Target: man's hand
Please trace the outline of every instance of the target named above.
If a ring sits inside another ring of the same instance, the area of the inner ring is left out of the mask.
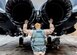
[[[51,19],[50,18],[49,23],[53,23],[53,19]]]
[[[27,20],[25,20],[25,24],[28,24],[29,21]]]

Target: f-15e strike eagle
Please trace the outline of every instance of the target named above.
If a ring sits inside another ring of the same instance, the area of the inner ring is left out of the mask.
[[[55,27],[55,29],[52,35],[55,36],[53,35],[58,36],[60,36],[64,34],[68,34],[74,32],[75,30],[74,25],[76,24],[77,20],[77,6],[76,2],[75,4],[76,0],[48,0],[42,5],[40,10],[37,11],[34,6],[31,0],[0,0],[0,34],[2,34],[7,35],[7,34],[11,36],[17,36],[22,35],[20,30],[18,29],[20,28],[22,29],[23,24],[25,20],[28,20],[29,21],[28,28],[29,29],[33,29],[32,25],[37,22],[39,21],[42,22],[43,26],[42,27],[42,29],[50,28],[49,27],[48,19],[49,21],[52,17],[53,20],[53,23]],[[37,12],[39,12],[40,18],[41,19],[37,18]]]

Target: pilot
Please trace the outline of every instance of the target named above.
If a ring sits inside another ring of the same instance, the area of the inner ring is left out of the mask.
[[[31,37],[31,45],[34,55],[45,55],[46,49],[46,43],[45,39],[47,35],[52,34],[52,33],[54,30],[54,25],[52,24],[52,20],[53,19],[49,20],[50,25],[50,29],[41,29],[41,23],[37,23],[39,22],[35,23],[34,28],[35,26],[35,30],[33,30],[27,29],[27,27],[28,21],[26,20],[23,26],[23,32],[26,34],[28,34],[28,37]]]

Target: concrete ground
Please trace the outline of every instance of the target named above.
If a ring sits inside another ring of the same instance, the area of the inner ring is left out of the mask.
[[[24,37],[25,42],[24,40],[24,46],[23,47],[19,47],[18,40],[19,42],[19,37],[15,37],[5,36],[0,36],[0,55],[33,55],[33,53],[31,48],[29,42],[30,39],[26,37],[25,39]],[[64,35],[60,37],[61,44],[60,45],[60,49],[56,50],[48,50],[46,51],[46,55],[77,55],[77,37],[72,38],[74,37],[69,35],[68,35]]]

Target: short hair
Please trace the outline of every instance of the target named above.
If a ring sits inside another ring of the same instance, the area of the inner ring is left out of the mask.
[[[42,25],[39,23],[34,23],[36,24],[33,26],[37,27]]]

